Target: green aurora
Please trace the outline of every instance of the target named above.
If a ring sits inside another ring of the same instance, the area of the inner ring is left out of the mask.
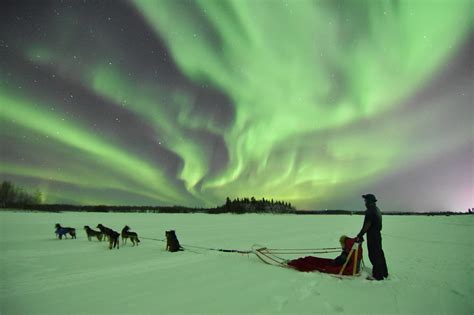
[[[1,30],[0,101],[1,177],[44,191],[47,203],[64,202],[84,204],[130,204],[212,206],[224,203],[225,197],[253,196],[286,200],[303,209],[338,208],[362,208],[361,193],[375,192],[389,209],[465,209],[472,206],[472,160],[460,157],[473,142],[472,115],[472,61],[464,55],[472,55],[472,1],[449,1],[158,1],[136,0],[129,2],[44,2],[42,7],[31,2],[12,4],[2,12],[20,12],[4,19]],[[438,164],[447,156],[471,168],[462,179],[457,177],[460,169],[450,163]],[[446,185],[441,181],[458,182],[448,193],[451,202],[437,196]],[[416,180],[409,177],[416,168],[423,170]],[[438,166],[437,177],[430,171],[430,161]],[[421,201],[415,197],[421,194],[429,200]],[[432,183],[420,189],[420,182]]]

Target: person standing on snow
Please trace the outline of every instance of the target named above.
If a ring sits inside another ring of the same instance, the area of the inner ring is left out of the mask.
[[[388,270],[382,246],[381,229],[382,231],[382,215],[380,209],[376,206],[377,198],[372,194],[368,194],[361,196],[365,201],[366,210],[363,227],[357,236],[357,241],[360,242],[364,234],[367,233],[367,243],[369,259],[373,266],[372,277],[367,278],[371,280],[382,280],[388,277]]]

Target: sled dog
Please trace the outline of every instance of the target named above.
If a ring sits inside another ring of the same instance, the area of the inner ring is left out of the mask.
[[[103,236],[107,237],[110,241],[110,236],[112,229],[109,228],[102,225],[103,224],[99,224],[95,227],[97,227],[103,235]]]
[[[119,241],[120,233],[116,232],[117,231],[110,230],[109,239],[109,249],[115,248],[119,249]]]
[[[176,234],[174,230],[170,230],[165,232],[166,240],[166,250],[171,252],[175,252],[183,250],[177,238]]]
[[[55,225],[55,233],[60,240],[62,239],[62,235],[63,236],[67,239],[67,234],[69,234],[73,240],[74,239],[76,238],[76,232],[75,228],[67,227],[63,227],[58,223],[56,224]]]
[[[91,241],[91,238],[95,237],[100,241],[102,241],[103,235],[104,234],[100,231],[97,231],[92,229],[88,226],[84,226],[84,229],[86,232],[88,240]]]
[[[126,225],[122,230],[121,234],[122,238],[122,243],[123,245],[126,244],[126,241],[129,237],[132,242],[133,244],[133,246],[138,245],[138,244],[140,241],[136,232],[132,232],[130,231],[130,227]]]

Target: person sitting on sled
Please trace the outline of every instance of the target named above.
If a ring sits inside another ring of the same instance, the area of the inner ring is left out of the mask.
[[[359,245],[349,260],[350,253],[355,242],[355,238],[351,238],[343,234],[340,239],[342,250],[341,254],[334,259],[309,256],[299,258],[288,261],[285,263],[290,267],[300,271],[307,272],[316,271],[333,274],[354,275],[359,271],[360,265],[360,261],[362,257],[362,249]],[[354,256],[358,257],[354,268]]]
[[[342,235],[339,240],[341,245],[342,251],[340,255],[334,259],[332,261],[332,265],[337,266],[343,266],[346,261],[349,254],[350,249],[345,246],[346,239],[349,237],[345,235]]]

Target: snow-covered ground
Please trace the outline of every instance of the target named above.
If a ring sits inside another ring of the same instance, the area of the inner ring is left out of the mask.
[[[350,279],[340,279],[319,273],[303,273],[264,264],[253,255],[226,253],[196,249],[175,253],[166,252],[164,242],[142,239],[140,246],[121,245],[119,250],[109,250],[106,242],[88,241],[82,228],[85,224],[94,228],[99,222],[118,231],[127,224],[142,237],[163,239],[165,230],[175,229],[181,244],[208,247],[248,250],[256,243],[276,248],[309,248],[338,246],[339,235],[353,236],[360,230],[363,216],[235,215],[178,214],[76,213],[38,213],[0,212],[0,314],[337,314],[474,314],[474,261],[472,237],[474,233],[474,216],[428,217],[384,216],[383,243],[390,274],[389,280],[380,282],[366,280],[362,277]],[[77,240],[59,240],[54,237],[54,223],[75,227],[78,232]],[[371,267],[364,244],[364,259],[367,267]]]

